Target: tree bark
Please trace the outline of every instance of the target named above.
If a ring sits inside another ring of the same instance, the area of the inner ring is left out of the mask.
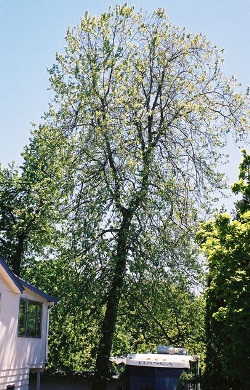
[[[101,338],[99,342],[98,352],[96,362],[96,368],[95,377],[92,386],[92,390],[106,390],[108,381],[111,376],[110,364],[109,359],[112,349],[113,335],[114,335],[117,318],[119,302],[122,294],[122,290],[126,269],[127,251],[129,236],[129,232],[132,216],[130,210],[125,210],[123,213],[123,218],[118,235],[117,248],[115,262],[114,273],[107,298],[106,310],[101,331]]]
[[[21,270],[21,264],[25,249],[25,244],[27,237],[26,233],[21,233],[17,238],[17,242],[16,247],[13,252],[13,254],[11,258],[11,265],[12,271],[16,274],[14,275],[20,276]]]

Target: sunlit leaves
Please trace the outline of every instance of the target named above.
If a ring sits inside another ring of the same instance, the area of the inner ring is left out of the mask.
[[[221,377],[221,383],[226,389],[229,384],[232,389],[247,389],[249,385],[249,367],[248,363],[249,355],[249,344],[245,341],[250,339],[249,334],[249,309],[250,305],[249,290],[250,274],[249,270],[250,258],[250,223],[249,200],[247,195],[249,191],[248,171],[249,163],[249,154],[243,150],[243,158],[240,166],[239,181],[234,184],[232,188],[237,193],[242,192],[243,200],[236,203],[237,213],[235,219],[226,214],[219,214],[215,220],[204,225],[198,235],[202,247],[208,259],[209,273],[209,283],[207,291],[206,323],[207,343],[207,377],[206,382],[209,389],[214,387],[218,381],[218,377]]]
[[[35,129],[31,144],[25,155],[27,173],[34,170],[37,181],[45,184],[48,176],[48,200],[55,200],[57,214],[63,217],[56,224],[58,236],[58,253],[74,267],[82,282],[87,279],[92,286],[93,294],[88,296],[98,314],[97,333],[99,337],[101,319],[105,316],[106,301],[115,313],[109,328],[114,332],[117,313],[121,313],[119,303],[126,305],[126,294],[132,294],[134,285],[143,291],[157,274],[161,275],[149,306],[156,302],[156,296],[162,293],[161,285],[166,295],[173,292],[166,282],[170,278],[178,291],[184,289],[182,299],[175,294],[173,300],[164,300],[168,313],[173,313],[175,302],[183,309],[180,327],[177,333],[173,323],[164,316],[165,307],[155,307],[155,319],[159,317],[158,328],[170,326],[169,337],[174,341],[188,342],[190,335],[184,324],[190,313],[185,307],[193,298],[191,290],[200,279],[201,269],[193,239],[201,211],[210,205],[210,191],[223,187],[222,176],[216,172],[216,164],[221,158],[221,148],[226,141],[226,134],[232,130],[239,136],[249,128],[246,113],[247,97],[234,92],[235,81],[224,80],[220,72],[221,52],[202,35],[187,34],[185,30],[170,24],[162,8],[152,13],[135,12],[133,7],[119,5],[98,17],[87,13],[82,17],[80,25],[67,32],[65,52],[56,56],[56,64],[49,70],[53,100],[41,126]],[[121,341],[127,348],[129,343],[139,344],[141,337],[127,330],[136,323],[128,321],[125,326],[130,342]],[[88,303],[81,301],[83,313],[88,312]],[[143,304],[137,303],[137,312],[143,313]],[[74,339],[69,320],[67,329]],[[122,350],[118,340],[115,349]],[[152,330],[156,320],[149,323]],[[154,339],[149,335],[149,344]],[[106,337],[110,335],[106,328]]]

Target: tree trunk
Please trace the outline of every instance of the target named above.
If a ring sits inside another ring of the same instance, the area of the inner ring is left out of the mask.
[[[22,256],[23,258],[25,248],[25,244],[27,237],[27,236],[24,232],[17,237],[17,242],[16,247],[13,253],[13,255],[11,259],[11,265],[12,271],[16,274],[14,275],[20,276],[21,268]]]
[[[114,274],[111,283],[109,292],[107,298],[106,310],[102,326],[97,356],[95,378],[92,386],[92,390],[106,390],[108,380],[111,375],[110,364],[109,360],[112,348],[113,338],[117,318],[119,302],[122,294],[122,290],[126,268],[127,252],[127,247],[130,225],[132,217],[130,212],[128,210],[123,214],[123,218],[118,236],[117,245],[117,250],[115,260]]]

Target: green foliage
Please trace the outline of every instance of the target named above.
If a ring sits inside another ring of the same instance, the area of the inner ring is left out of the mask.
[[[201,212],[207,211],[211,203],[210,190],[223,188],[223,178],[216,170],[216,164],[221,158],[221,147],[226,143],[226,134],[234,128],[236,138],[242,136],[248,127],[246,111],[247,97],[235,92],[235,81],[223,79],[220,70],[220,51],[209,43],[204,36],[190,34],[170,24],[163,9],[159,9],[151,14],[135,12],[134,7],[118,6],[99,16],[93,17],[86,13],[77,27],[67,32],[65,52],[56,56],[56,63],[49,72],[54,98],[41,126],[35,127],[30,143],[25,150],[21,178],[31,189],[33,203],[43,205],[26,241],[33,253],[24,252],[26,268],[22,271],[39,286],[59,298],[59,305],[52,311],[51,365],[67,371],[81,371],[92,368],[95,360],[98,374],[105,377],[109,374],[109,355],[153,348],[159,342],[186,344],[195,353],[203,344],[203,300],[192,293],[202,281],[202,269],[194,239]],[[34,261],[44,259],[46,254],[48,261]],[[28,220],[29,212],[24,219]]]
[[[26,262],[33,258],[37,252],[45,252],[51,240],[52,233],[55,229],[56,212],[54,203],[57,191],[53,190],[53,186],[48,185],[49,177],[41,174],[37,167],[33,167],[32,173],[30,164],[27,170],[25,166],[19,170],[13,165],[5,169],[0,169],[0,250],[1,254],[16,274],[20,274],[21,266]]]
[[[50,314],[49,365],[49,370],[67,373],[77,372],[82,373],[92,371],[95,363],[96,345],[104,310],[104,302],[99,302],[103,295],[97,289],[97,283],[94,283],[94,275],[88,270],[79,269],[79,264],[64,259],[56,260],[38,261],[30,267],[23,268],[22,276],[51,295],[56,296],[59,302],[52,310]],[[198,297],[183,289],[172,281],[166,281],[164,277],[146,282],[142,285],[138,283],[130,287],[131,291],[127,291],[121,300],[112,350],[112,356],[124,356],[132,352],[143,352],[155,349],[158,344],[164,344],[185,345],[190,353],[201,353],[203,349],[203,343],[204,301],[202,297]]]
[[[242,151],[243,158],[240,164],[239,169],[239,179],[232,187],[232,189],[233,193],[238,194],[242,194],[242,198],[240,202],[239,200],[236,205],[236,209],[239,215],[244,214],[244,212],[249,211],[250,201],[250,157],[246,150]]]
[[[135,352],[155,351],[157,345],[178,345],[185,346],[191,354],[202,354],[204,343],[204,301],[202,297],[197,297],[189,291],[165,277],[156,279],[150,280],[134,284],[127,293],[125,297],[121,300],[117,322],[117,329],[114,339],[113,352],[123,356],[128,353]]]
[[[57,62],[50,71],[52,89],[55,93],[53,105],[46,117],[47,126],[53,139],[54,132],[61,140],[56,153],[66,156],[64,165],[65,181],[60,183],[62,190],[68,193],[68,203],[69,217],[64,228],[67,245],[63,245],[69,256],[78,258],[82,267],[87,268],[90,260],[98,278],[102,324],[97,333],[101,337],[96,351],[98,365],[104,369],[111,351],[124,297],[134,292],[132,286],[137,286],[144,299],[136,303],[137,311],[146,318],[151,316],[145,310],[146,289],[157,272],[162,274],[167,281],[173,276],[175,286],[185,281],[185,292],[199,277],[197,258],[192,238],[196,229],[197,212],[198,204],[208,205],[208,188],[221,186],[221,176],[213,169],[220,156],[218,150],[225,142],[224,136],[233,124],[238,135],[243,133],[246,122],[244,97],[234,92],[234,86],[222,77],[219,70],[220,54],[202,35],[196,36],[189,35],[169,23],[163,10],[157,10],[152,15],[136,13],[132,7],[118,6],[97,18],[87,14],[82,18],[81,25],[68,32],[66,39],[67,45],[64,54],[57,54]],[[150,320],[150,330],[158,317],[158,327],[172,326],[168,334],[164,335],[165,339],[186,341],[191,332],[185,328],[183,319],[177,332],[177,323],[166,319],[158,308]],[[149,307],[157,304],[157,299],[152,297]],[[182,316],[187,318],[190,314],[183,309]],[[183,300],[183,307],[190,301],[190,297]],[[137,332],[138,346],[142,338]],[[148,336],[152,345],[155,338]],[[97,285],[94,276],[92,285]],[[155,291],[160,291],[160,283]]]
[[[243,150],[243,158],[240,168],[239,180],[233,187],[233,191],[239,193],[242,189],[243,199],[236,204],[237,216],[235,220],[226,214],[219,214],[214,221],[203,225],[198,237],[208,260],[209,270],[209,283],[206,294],[207,302],[206,306],[207,364],[207,377],[205,384],[207,389],[227,388],[238,389],[248,389],[250,384],[249,380],[250,374],[249,362],[250,350],[249,346],[250,338],[250,322],[249,318],[250,300],[250,254],[250,212],[248,199],[249,187],[248,173],[250,162],[250,156]]]
[[[23,276],[44,290],[57,297],[58,303],[52,310],[50,316],[50,338],[49,342],[50,356],[50,363],[49,368],[54,371],[61,371],[65,373],[80,372],[85,372],[93,370],[94,360],[92,350],[96,342],[99,323],[98,322],[98,309],[95,305],[95,289],[92,288],[92,282],[86,274],[82,274],[77,268],[78,265],[64,259],[54,260],[38,261],[29,268],[23,269]]]

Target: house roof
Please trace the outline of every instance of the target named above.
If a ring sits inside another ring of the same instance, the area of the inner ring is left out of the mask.
[[[3,259],[0,256],[0,276],[9,284],[10,284],[14,291],[14,292],[19,293],[23,293],[24,289],[24,288],[18,279],[10,269]]]
[[[0,276],[9,284],[10,284],[15,293],[19,293],[22,294],[26,288],[27,289],[28,289],[45,299],[49,302],[55,304],[57,303],[57,300],[53,297],[45,293],[36,287],[25,281],[19,277],[14,274],[3,259],[0,256]]]
[[[27,282],[22,279],[18,277],[16,277],[19,281],[23,287],[28,289],[35,293],[44,298],[49,302],[56,304],[57,302],[57,300],[53,297],[47,294],[36,287]]]

